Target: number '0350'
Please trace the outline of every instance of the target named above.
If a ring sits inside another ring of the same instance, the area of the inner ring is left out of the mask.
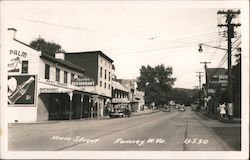
[[[196,138],[192,139],[190,138],[186,138],[184,142],[186,144],[207,144],[208,142],[208,140],[206,139],[200,139]]]

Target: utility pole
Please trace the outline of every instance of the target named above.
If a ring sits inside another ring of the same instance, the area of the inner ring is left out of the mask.
[[[206,86],[208,82],[208,77],[207,68],[207,64],[211,63],[212,62],[208,62],[204,61],[205,62],[201,62],[199,63],[204,64],[205,74],[206,78],[205,76],[206,80]]]
[[[207,109],[207,107],[208,103],[207,105],[208,99],[207,101],[208,95],[208,86],[209,84],[208,80],[209,82],[208,78],[207,65],[208,64],[212,62],[208,62],[204,61],[205,62],[201,62],[199,63],[204,64],[205,72],[205,80],[206,78],[205,85],[205,94],[204,92],[205,98],[204,104],[205,106],[206,111]]]
[[[199,74],[199,75],[195,75],[199,77],[199,88],[201,91],[201,76],[204,76],[200,74],[204,73],[202,72],[195,72]]]
[[[240,14],[240,10],[236,11],[230,10],[226,10],[228,11],[218,11],[217,14],[222,14],[226,16],[226,24],[218,24],[218,27],[227,27],[227,31],[228,45],[228,87],[227,85],[228,93],[228,108],[232,108],[233,106],[233,101],[232,81],[231,60],[232,45],[231,41],[233,41],[230,39],[234,38],[234,33],[235,35],[234,28],[235,27],[241,26],[241,24],[236,24],[232,23],[232,19],[236,17],[236,15],[238,15]]]

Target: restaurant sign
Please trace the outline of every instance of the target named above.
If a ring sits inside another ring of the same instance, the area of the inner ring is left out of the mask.
[[[79,87],[84,86],[94,86],[95,84],[95,82],[92,78],[85,76],[81,77],[79,77],[73,80],[75,81],[72,81],[72,85],[79,86]]]

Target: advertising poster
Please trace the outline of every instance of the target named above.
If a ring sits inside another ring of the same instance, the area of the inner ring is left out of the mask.
[[[8,76],[8,82],[7,80],[8,90],[8,103],[9,105],[24,104],[34,104],[35,90],[35,76],[33,75],[21,75],[17,76]]]

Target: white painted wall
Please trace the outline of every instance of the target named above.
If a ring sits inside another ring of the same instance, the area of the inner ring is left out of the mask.
[[[14,73],[9,72],[7,76],[16,75],[36,75],[37,77],[39,70],[39,60],[40,52],[37,51],[31,48],[12,39],[11,38],[7,45],[8,51],[8,59],[8,63],[9,63],[11,59],[15,58],[15,54],[14,56],[10,51],[16,50],[22,52],[26,52],[28,56],[24,57],[20,57],[20,60],[27,60],[28,62],[28,74]],[[34,105],[28,105],[26,106],[22,105],[18,105],[8,106],[7,113],[7,122],[12,123],[16,121],[21,122],[36,122],[37,118],[37,91],[35,91],[35,101]],[[36,78],[36,86],[38,82]]]

